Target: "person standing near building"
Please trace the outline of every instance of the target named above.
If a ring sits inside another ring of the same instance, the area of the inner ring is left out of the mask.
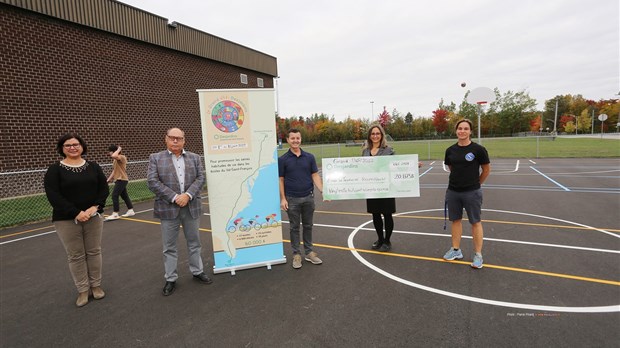
[[[205,284],[211,284],[213,280],[204,273],[199,232],[200,218],[202,214],[200,193],[205,181],[205,177],[200,155],[184,150],[185,140],[184,132],[178,128],[170,128],[165,135],[166,150],[150,155],[147,173],[147,183],[150,190],[155,194],[154,211],[154,216],[160,219],[162,235],[165,276],[166,283],[162,291],[164,296],[169,296],[174,292],[178,278],[177,267],[178,258],[177,241],[181,224],[187,242],[189,258],[189,268],[195,280]]]
[[[291,148],[278,159],[280,189],[281,209],[287,212],[289,223],[291,244],[293,251],[293,258],[292,267],[298,269],[302,267],[302,260],[300,244],[300,222],[303,227],[303,239],[305,255],[305,260],[317,265],[322,264],[322,261],[314,250],[312,241],[313,215],[315,209],[314,194],[314,185],[322,192],[323,186],[314,155],[301,149],[302,136],[299,130],[293,128],[288,131],[287,142]]]
[[[113,213],[105,219],[105,221],[116,220],[120,218],[119,211],[120,211],[119,196],[123,199],[128,209],[128,211],[121,217],[127,217],[134,216],[135,214],[132,203],[128,195],[127,189],[128,181],[128,177],[126,169],[127,162],[127,158],[121,153],[122,149],[121,147],[113,144],[109,146],[108,150],[110,156],[113,160],[113,169],[106,182],[110,182],[114,181],[115,185],[112,193]]]
[[[490,174],[491,169],[489,157],[486,149],[482,146],[471,141],[472,125],[471,121],[464,119],[457,122],[456,127],[457,143],[446,149],[444,163],[450,168],[449,182],[445,198],[449,219],[451,223],[452,246],[443,257],[446,260],[462,259],[463,255],[460,249],[460,244],[462,233],[462,222],[463,208],[467,213],[468,219],[472,227],[472,235],[474,251],[473,261],[470,266],[478,269],[483,267],[482,247],[483,243],[483,227],[481,221],[481,210],[483,199],[481,186]]]
[[[61,241],[66,252],[70,271],[75,285],[79,294],[75,304],[80,308],[88,303],[90,293],[96,300],[104,298],[105,294],[101,287],[102,277],[102,258],[101,249],[103,220],[101,216],[109,193],[108,185],[104,174],[100,166],[95,162],[83,160],[82,156],[87,154],[87,144],[78,134],[69,133],[60,137],[56,145],[56,150],[64,159],[51,165],[45,174],[44,185],[47,198],[53,208],[52,219],[57,234]]]

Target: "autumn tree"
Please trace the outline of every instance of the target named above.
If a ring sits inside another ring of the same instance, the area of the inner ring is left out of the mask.
[[[448,111],[442,109],[438,109],[434,111],[433,110],[433,115],[432,119],[433,121],[433,125],[435,129],[438,134],[444,133],[447,129],[448,123],[447,119]]]
[[[495,89],[496,99],[490,106],[489,114],[495,122],[493,130],[495,134],[513,134],[529,130],[528,123],[523,120],[533,117],[536,110],[536,100],[530,97],[528,93],[524,90],[516,92],[508,91],[502,95],[497,88]]]
[[[543,112],[543,128],[554,126],[556,111],[556,104],[557,106],[557,115],[558,119],[565,113],[569,112],[569,105],[572,97],[570,95],[564,96],[558,95],[551,99],[545,101],[545,108]],[[556,131],[560,131],[559,123],[556,127]]]
[[[531,119],[529,123],[530,131],[533,132],[538,132],[543,128],[542,125],[542,115],[538,114],[535,118]]]
[[[391,122],[386,130],[394,139],[404,139],[408,137],[410,133],[404,118],[398,113],[394,113],[395,116],[392,118]]]
[[[574,132],[575,116],[570,114],[563,114],[559,119],[557,130],[560,131],[570,133],[572,133],[565,129],[567,124],[570,122],[572,123],[572,132]]]
[[[571,120],[571,121],[566,122],[563,127],[564,131],[565,132],[570,134],[575,133],[576,128],[574,123],[575,122]]]
[[[387,112],[386,107],[385,105],[383,111],[379,116],[379,120],[378,121],[381,126],[385,129],[390,122],[391,121],[391,117],[389,113]]]
[[[419,117],[414,119],[412,123],[413,135],[415,137],[419,137],[423,138],[430,137],[434,132],[433,122],[431,118]]]
[[[577,130],[581,132],[582,133],[587,133],[590,131],[591,127],[591,119],[588,107],[584,108],[580,114],[577,118]]]

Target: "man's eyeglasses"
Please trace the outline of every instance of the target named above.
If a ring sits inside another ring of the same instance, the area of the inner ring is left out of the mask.
[[[179,137],[167,135],[168,138],[172,141],[176,141],[180,142],[184,140],[184,137]]]
[[[80,143],[77,143],[73,144],[64,144],[63,147],[67,149],[74,147],[72,148],[78,148],[82,145]]]

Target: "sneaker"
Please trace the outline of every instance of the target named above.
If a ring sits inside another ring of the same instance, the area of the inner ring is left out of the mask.
[[[313,251],[311,252],[305,256],[305,260],[312,263],[316,265],[321,264],[322,264],[322,260],[318,257],[316,252]]]
[[[129,209],[126,213],[121,216],[124,217],[130,217],[135,215],[135,213],[133,209]]]
[[[378,250],[382,246],[383,242],[384,241],[378,240],[374,242],[373,241],[371,248],[374,250]]]
[[[449,250],[443,257],[444,260],[449,260],[447,261],[458,259],[462,259],[463,257],[462,251],[460,249],[456,250],[455,250],[452,248],[449,249]]]
[[[302,263],[301,256],[300,254],[295,254],[293,258],[292,266],[294,269],[298,269],[302,267]]]
[[[120,217],[117,212],[114,212],[114,213],[107,217],[106,217],[104,221],[109,221],[116,220],[120,219]]]
[[[383,252],[387,252],[391,250],[391,243],[389,242],[384,242],[380,247],[378,250],[378,251]]]
[[[483,268],[483,259],[481,254],[476,253],[473,258],[473,262],[471,263],[471,267],[474,268],[479,269]]]

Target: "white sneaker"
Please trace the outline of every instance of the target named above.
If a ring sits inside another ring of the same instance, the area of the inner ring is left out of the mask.
[[[126,213],[121,216],[124,217],[130,217],[135,215],[135,213],[133,209],[129,209]]]
[[[114,212],[114,213],[107,217],[106,217],[104,221],[109,221],[116,220],[120,219],[120,217],[117,212]]]

